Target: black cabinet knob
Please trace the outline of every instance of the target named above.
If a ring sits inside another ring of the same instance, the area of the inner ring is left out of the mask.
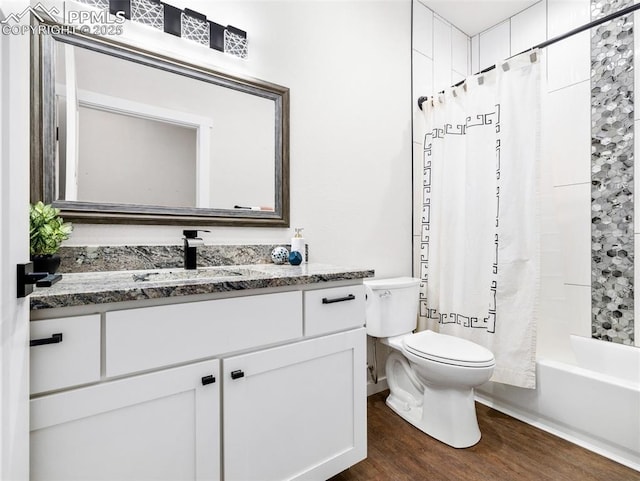
[[[202,386],[210,384],[215,383],[216,380],[214,376],[213,375],[210,375],[202,377]]]
[[[244,377],[245,373],[241,370],[231,371],[231,378],[234,379],[238,379]]]

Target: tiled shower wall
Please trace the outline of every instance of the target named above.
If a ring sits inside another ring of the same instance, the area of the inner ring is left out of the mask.
[[[572,363],[569,334],[591,337],[591,137],[590,32],[586,31],[549,47],[543,52],[542,145],[543,162],[541,174],[547,180],[543,194],[541,214],[542,233],[541,300],[538,328],[538,356]],[[566,32],[591,20],[590,0],[544,0],[470,39],[469,72],[476,72],[545,40]],[[413,66],[413,108],[417,112],[416,97],[444,89],[447,83],[443,77],[451,76],[450,84],[463,77],[464,72],[454,69],[452,47],[447,45],[449,37],[445,34],[444,41],[438,40],[441,24],[447,24],[418,1],[414,0]],[[420,156],[418,150],[422,135],[421,116],[417,113],[414,117],[414,195],[417,201],[420,197]],[[414,208],[414,264],[419,258],[419,212]],[[431,38],[426,55],[418,36]],[[640,245],[640,231],[636,222],[634,237],[636,246]],[[639,325],[635,324],[635,340],[640,340]],[[425,25],[431,26],[430,35],[424,32]],[[450,63],[440,60],[448,55],[452,59]],[[454,26],[449,28],[464,37]],[[417,60],[427,65],[417,67]],[[432,81],[430,90],[425,79]],[[438,49],[444,45],[444,56]],[[636,285],[640,270],[636,269]],[[635,122],[640,118],[636,111]]]
[[[413,218],[414,276],[419,276],[420,254],[420,241],[422,193],[421,183],[422,173],[422,145],[424,124],[422,116],[417,104],[417,99],[421,96],[427,96],[445,89],[468,76],[471,72],[470,38],[465,34],[447,21],[433,12],[417,0],[413,0],[412,59],[412,83],[413,133],[413,157],[414,213]],[[433,326],[421,325],[420,329]]]
[[[633,36],[634,14],[623,16],[592,29],[591,36],[591,54],[592,156],[591,160],[592,192],[592,337],[625,344],[632,344],[634,339],[634,231],[633,187],[634,169],[634,82],[633,58],[634,48]],[[634,4],[632,0],[592,0],[592,18],[600,18]]]

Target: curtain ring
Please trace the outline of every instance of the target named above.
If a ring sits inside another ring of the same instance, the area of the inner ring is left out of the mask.
[[[478,85],[483,85],[484,81],[484,80],[483,76],[479,76],[477,79],[478,83]]]
[[[533,51],[530,55],[530,59],[531,63],[535,63],[537,60],[537,51]]]
[[[506,62],[502,64],[502,68],[504,72],[505,72],[509,71],[510,67],[508,62]]]

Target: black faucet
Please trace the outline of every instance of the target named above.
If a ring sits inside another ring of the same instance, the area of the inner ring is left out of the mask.
[[[204,241],[196,236],[198,232],[211,232],[207,230],[183,230],[184,240],[184,268],[190,270],[197,269],[197,246],[204,245]]]

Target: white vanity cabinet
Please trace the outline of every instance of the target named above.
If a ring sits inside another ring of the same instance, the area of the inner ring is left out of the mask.
[[[323,481],[366,457],[366,359],[363,286],[359,283],[323,289],[302,289],[262,294],[255,290],[245,296],[181,302],[123,309],[112,303],[97,314],[57,319],[55,326],[78,326],[99,334],[98,352],[77,354],[75,362],[81,365],[85,357],[94,363],[99,359],[99,376],[81,378],[82,386],[52,385],[50,392],[31,392],[31,480],[196,480],[255,481],[306,479]],[[39,327],[52,320],[33,320],[32,325]],[[46,359],[56,359],[53,349]],[[78,337],[64,334],[64,341]],[[33,348],[44,350],[55,346]]]
[[[220,382],[208,382],[213,378],[218,379],[218,359],[195,364],[122,379],[32,399],[31,403],[30,466],[30,480],[63,480],[70,481],[105,480],[220,480],[219,448]]]
[[[225,481],[274,481],[295,479],[325,480],[366,457],[366,402],[365,335],[363,328],[230,358],[223,360],[224,398],[223,425]]]

